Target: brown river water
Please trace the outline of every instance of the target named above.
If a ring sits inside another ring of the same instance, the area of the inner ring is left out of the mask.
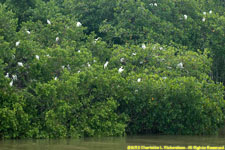
[[[207,146],[216,147],[220,147],[225,146],[225,135],[215,136],[179,136],[157,135],[153,135],[151,136],[134,136],[116,137],[94,138],[71,139],[43,140],[0,140],[0,150],[118,150],[139,149],[149,149],[153,147],[160,147],[165,148],[165,146],[172,147],[186,147],[191,146],[193,150],[195,149],[194,146],[201,146],[207,148]]]

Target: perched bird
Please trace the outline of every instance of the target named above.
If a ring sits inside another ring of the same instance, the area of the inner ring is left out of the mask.
[[[77,22],[76,26],[79,27],[83,25],[79,22]]]
[[[69,63],[67,66],[68,70],[71,70]]]
[[[35,55],[36,59],[39,60],[41,58],[37,55]]]
[[[202,20],[204,23],[206,19],[204,16]]]
[[[135,54],[137,53],[132,53],[133,56],[137,55]]]
[[[87,64],[89,68],[91,66],[89,62]]]
[[[99,37],[95,39],[94,43],[96,44],[97,42],[100,38],[101,37]]]
[[[177,67],[181,69],[185,68],[183,67],[183,63],[182,62],[178,64]]]
[[[7,78],[9,78],[9,73],[8,73],[4,76]]]
[[[56,42],[58,42],[59,41],[59,37],[56,37]]]
[[[124,62],[125,60],[126,59],[122,58],[121,57],[120,62]]]
[[[109,62],[107,60],[106,63],[104,65],[104,70],[106,68]]]
[[[188,16],[186,14],[185,13],[184,18],[186,21]]]
[[[96,61],[94,58],[93,62],[95,63]]]
[[[54,80],[57,80],[59,78],[55,77]]]
[[[30,34],[30,31],[27,30],[26,32],[28,33],[26,34]]]
[[[142,44],[142,49],[146,49],[146,45],[144,44]]]
[[[64,67],[66,66],[61,66],[62,69],[66,68]]]
[[[14,86],[13,85],[13,80],[9,83],[10,87]]]
[[[124,70],[122,66],[121,66],[118,71],[120,73],[122,73]]]
[[[157,3],[153,3],[155,4],[153,5],[157,7]]]
[[[20,42],[21,41],[17,41],[16,44],[16,46],[19,46]]]
[[[80,53],[80,50],[78,50],[78,53]]]
[[[206,12],[203,12],[204,15],[206,15]]]
[[[151,6],[153,6],[153,3],[148,4]]]
[[[23,67],[23,63],[22,62],[18,62],[18,66]]]
[[[167,77],[162,77],[162,79],[167,79]]]
[[[169,66],[166,68],[171,69],[173,68]]]
[[[12,75],[13,80],[16,81],[17,79],[17,75]]]
[[[209,14],[212,14],[212,10],[211,11],[210,9]]]
[[[80,73],[80,71],[79,69],[77,73]]]
[[[47,18],[47,22],[50,26],[51,24],[50,20],[48,20]]]
[[[141,78],[139,78],[138,77],[137,82],[141,82]]]

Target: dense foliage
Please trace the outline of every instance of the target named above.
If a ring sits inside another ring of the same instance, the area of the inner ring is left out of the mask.
[[[158,133],[163,134],[216,134],[219,128],[224,125],[225,115],[224,86],[225,80],[225,2],[221,0],[179,0],[173,1],[157,0],[84,0],[28,0],[24,1],[8,0],[0,0],[0,138],[58,138],[96,136],[120,136],[126,134]]]

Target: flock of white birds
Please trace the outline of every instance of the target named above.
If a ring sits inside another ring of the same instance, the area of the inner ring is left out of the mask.
[[[16,75],[12,75],[12,79],[13,78],[9,84],[11,86],[13,86],[13,81],[16,81],[17,80],[17,76]],[[178,65],[177,63],[177,68],[183,69],[184,67],[183,68],[183,64],[181,61]],[[205,23],[206,19],[205,17],[207,13],[205,12],[203,12],[203,15],[205,15],[202,19],[203,23],[204,21]],[[121,66],[118,71],[120,73],[122,73],[124,70],[123,66]],[[104,63],[104,69],[106,69],[109,63],[109,61],[106,61],[105,65]],[[24,67],[24,66],[22,62],[17,62],[18,66],[23,67]],[[148,5],[152,6],[156,6],[157,8],[158,4],[156,3],[151,3]],[[79,27],[83,26],[82,25],[81,22],[77,22],[76,26]],[[20,41],[17,41],[15,45],[16,45],[17,48],[20,44]],[[142,44],[142,49],[146,49],[147,48],[145,44]],[[187,20],[188,17],[185,13],[184,15],[184,19]],[[47,19],[47,24],[51,25],[51,21]],[[38,60],[41,58],[37,55],[35,55],[35,58]],[[9,78],[9,73],[8,73],[4,76],[7,78]],[[99,37],[97,39],[96,38],[94,42],[96,45],[96,43],[99,39]],[[120,61],[123,62],[126,60],[123,58],[121,58]],[[56,37],[56,42],[60,41],[59,40],[59,37]],[[32,33],[28,30],[27,29],[27,34],[31,34]],[[141,78],[138,78],[137,82],[141,82]],[[89,62],[87,64],[89,68],[91,66]],[[212,14],[212,10],[211,11],[210,9],[209,14]],[[137,55],[135,54],[137,53],[132,53],[133,56]],[[167,79],[167,77],[162,77],[163,79]],[[66,66],[62,66],[62,69],[66,68],[64,67]],[[54,80],[57,80],[57,77],[55,77]],[[78,53],[80,53],[80,50],[78,50]],[[51,56],[47,55],[45,56],[49,57]],[[68,64],[67,68],[70,68]],[[139,63],[141,64],[144,62],[140,63],[142,62]],[[79,69],[78,74],[80,71]],[[160,49],[161,51],[161,46]],[[170,68],[171,70],[171,67]]]

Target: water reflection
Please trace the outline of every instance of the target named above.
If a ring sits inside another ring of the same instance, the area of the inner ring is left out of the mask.
[[[225,136],[171,136],[155,135],[153,136],[135,136],[119,137],[109,138],[111,137],[103,138],[93,138],[75,139],[53,140],[4,140],[0,141],[0,150],[126,150],[128,145],[149,146],[186,146],[194,145],[199,146],[221,146],[225,145]]]

